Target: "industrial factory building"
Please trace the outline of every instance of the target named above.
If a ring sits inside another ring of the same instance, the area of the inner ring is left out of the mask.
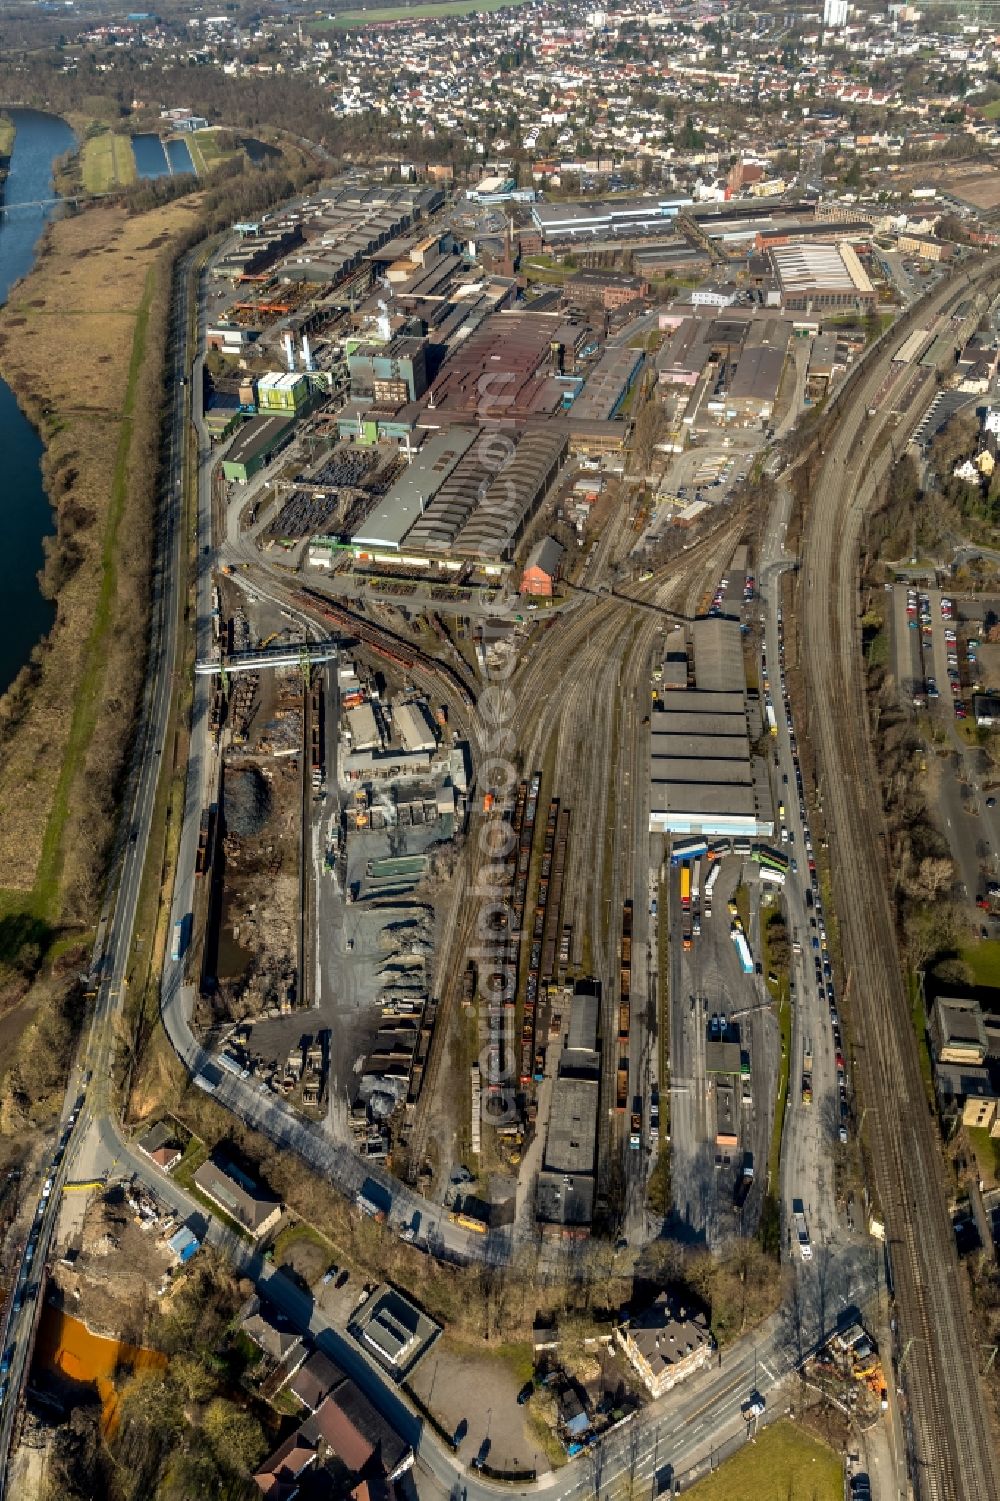
[[[399,554],[404,539],[423,514],[427,506],[477,437],[477,430],[470,427],[455,426],[434,434],[418,450],[404,471],[350,538],[356,553]]]
[[[239,431],[223,460],[223,472],[228,483],[246,484],[291,439],[294,429],[294,417],[276,413],[250,419]]]
[[[429,404],[434,410],[484,422],[500,420],[508,422],[552,415],[562,408],[565,386],[559,377],[574,367],[577,353],[593,337],[587,323],[560,315],[519,309],[502,311],[489,317],[453,350],[432,386]]]
[[[557,1077],[553,1085],[545,1152],[536,1190],[536,1218],[544,1234],[581,1236],[589,1233],[594,1207],[600,1065],[598,1030],[600,1011],[599,987],[586,981],[573,997],[568,1036],[559,1061]]]
[[[876,299],[872,284],[854,249],[848,244],[829,243],[825,244],[791,244],[770,249],[769,254],[781,291],[782,307],[790,311],[815,312],[823,309],[873,307]]]
[[[363,344],[349,354],[347,362],[351,380],[351,392],[353,397],[371,397],[379,405],[398,405],[419,399],[427,389],[426,340],[398,336],[387,345]]]
[[[456,570],[465,561],[478,561],[495,569],[510,562],[528,524],[557,475],[566,454],[568,436],[560,428],[498,434],[482,433],[475,427],[459,425],[434,433],[415,454],[412,461],[350,538],[356,555],[419,566],[433,560]]]
[[[626,347],[612,347],[605,352],[589,377],[582,393],[574,402],[574,416],[581,420],[599,421],[613,419],[620,412],[637,377],[643,368],[644,356],[643,351]]]
[[[532,219],[546,243],[583,241],[590,239],[623,236],[648,236],[671,232],[677,214],[691,203],[690,197],[664,198],[646,196],[627,199],[613,199],[590,202],[535,203],[532,208]]]

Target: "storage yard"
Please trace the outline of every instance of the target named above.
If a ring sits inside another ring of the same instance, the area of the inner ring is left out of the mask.
[[[220,802],[202,819],[209,856],[202,856],[205,877],[201,883],[207,931],[201,987],[207,1017],[216,1022],[287,1012],[301,1006],[297,930],[303,723],[301,678],[295,672],[288,680],[261,675],[256,690],[260,699],[248,702],[234,693],[232,737],[246,742],[226,751],[222,766]],[[239,677],[232,679],[246,693],[252,692]]]

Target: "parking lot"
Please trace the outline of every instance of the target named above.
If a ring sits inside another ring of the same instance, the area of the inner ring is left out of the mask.
[[[710,904],[701,893],[698,928],[684,949],[679,867],[671,868],[671,1130],[673,1198],[680,1229],[692,1239],[716,1245],[738,1230],[750,1231],[759,1215],[764,1186],[756,1168],[767,1161],[780,1046],[777,1022],[761,975],[744,972],[731,933],[733,919],[729,905],[747,873],[747,860],[733,854],[716,862]],[[734,1212],[735,1192],[743,1173],[744,1154],[750,1152],[755,1166],[755,1182],[740,1214]],[[736,1050],[727,1058],[718,1045],[727,1043]],[[706,879],[713,866],[700,861]]]
[[[892,655],[900,697],[918,713],[918,726],[926,730],[926,796],[937,817],[956,866],[957,894],[971,906],[986,895],[986,887],[1000,879],[1000,780],[995,777],[989,756],[977,745],[971,732],[975,694],[998,686],[998,648],[985,640],[987,618],[996,617],[1000,601],[986,599],[962,600],[936,590],[898,584],[892,590]]]

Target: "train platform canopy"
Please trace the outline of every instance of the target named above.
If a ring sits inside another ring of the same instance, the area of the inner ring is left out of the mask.
[[[745,760],[747,752],[747,736],[739,732],[729,735],[705,735],[663,732],[657,726],[658,714],[652,722],[651,754],[654,760],[667,759],[692,760],[698,762],[710,759],[727,762]]]

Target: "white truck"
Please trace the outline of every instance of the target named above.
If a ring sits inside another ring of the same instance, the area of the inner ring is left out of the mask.
[[[794,1229],[800,1255],[803,1261],[811,1260],[813,1254],[808,1229],[806,1223],[802,1201],[793,1199],[793,1219]]]

